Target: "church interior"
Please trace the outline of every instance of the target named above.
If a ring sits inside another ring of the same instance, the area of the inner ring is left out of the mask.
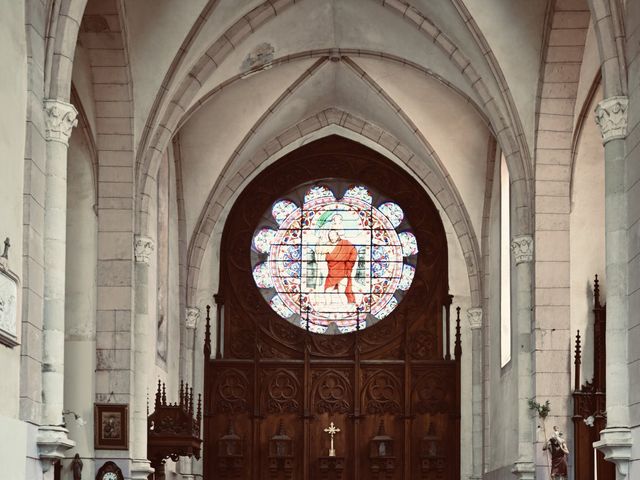
[[[1,480],[459,480],[640,480],[640,0],[2,0],[0,6],[0,101],[5,105],[0,130],[0,476]]]

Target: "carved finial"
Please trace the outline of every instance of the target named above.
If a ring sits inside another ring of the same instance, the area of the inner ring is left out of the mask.
[[[193,394],[193,387],[190,387],[189,390],[189,410],[188,410],[190,415],[193,416],[194,411]]]
[[[461,342],[461,326],[460,313],[461,309],[459,306],[455,308],[457,313],[456,320],[456,331],[455,344],[454,353],[456,361],[460,361],[462,353]]]
[[[210,305],[206,305],[206,324],[205,328],[204,347],[204,355],[205,359],[210,358],[211,352],[211,344],[210,321]]]
[[[581,355],[581,341],[580,330],[577,331],[575,346],[575,357],[574,361],[575,369],[575,384],[574,386],[576,391],[580,390],[580,377]]]
[[[8,260],[8,254],[10,246],[11,246],[9,237],[6,237],[6,238],[4,242],[4,249],[2,254],[1,257]]]
[[[179,405],[182,406],[186,403],[184,399],[184,383],[182,379],[180,382],[179,401]]]
[[[165,406],[167,405],[166,400],[166,385],[163,381],[162,386],[162,405]]]
[[[380,422],[378,429],[378,433],[377,434],[378,436],[382,436],[386,435],[386,433],[383,419],[381,419]]]
[[[598,276],[596,273],[594,283],[594,300],[595,308],[599,308],[601,307],[600,298],[600,292]]]
[[[157,410],[161,405],[161,382],[162,381],[158,380],[158,384],[155,399],[155,409]]]
[[[199,427],[201,421],[202,415],[202,395],[200,394],[198,395],[197,412],[196,419]]]
[[[278,436],[282,436],[286,435],[286,432],[284,424],[284,420],[281,418],[279,421],[278,429],[277,430],[277,434]]]

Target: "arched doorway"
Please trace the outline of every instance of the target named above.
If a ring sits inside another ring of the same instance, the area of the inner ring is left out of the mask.
[[[204,478],[271,479],[370,479],[460,478],[460,341],[451,334],[446,235],[439,214],[427,193],[403,170],[378,153],[352,141],[333,136],[307,144],[284,157],[255,178],[240,195],[230,213],[223,234],[221,250],[220,291],[217,296],[218,343],[214,357],[204,363]],[[331,424],[338,429],[331,452]],[[205,345],[205,360],[212,355],[208,339]]]

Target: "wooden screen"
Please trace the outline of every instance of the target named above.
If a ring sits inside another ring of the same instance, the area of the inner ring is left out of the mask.
[[[574,408],[573,423],[574,421],[575,478],[587,480],[615,480],[615,463],[606,461],[603,454],[596,450],[594,460],[594,452],[593,443],[600,439],[600,433],[606,426],[606,306],[600,303],[599,281],[596,274],[594,285],[594,295],[593,356],[593,368],[594,376],[592,380],[581,384],[581,339],[579,330],[576,338],[575,373]],[[595,475],[596,469],[597,463],[597,476]]]
[[[383,156],[355,142],[333,136],[302,146],[268,168],[247,186],[233,206],[224,229],[221,248],[220,290],[216,296],[219,339],[212,359],[208,326],[205,345],[204,438],[204,467],[206,479],[395,479],[460,479],[460,346],[459,329],[450,336],[447,251],[446,237],[439,213],[423,188],[413,178]],[[303,184],[324,179],[333,179],[367,185],[401,205],[417,239],[419,250],[413,283],[395,310],[387,317],[361,331],[339,335],[313,334],[279,317],[264,300],[253,279],[250,258],[252,236],[261,216],[285,193]],[[324,430],[332,422],[340,431],[335,437],[335,456],[329,456],[330,438]]]

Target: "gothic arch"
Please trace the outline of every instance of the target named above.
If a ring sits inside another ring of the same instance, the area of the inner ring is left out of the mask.
[[[482,288],[480,256],[476,236],[468,222],[462,220],[468,217],[465,206],[450,190],[449,184],[442,178],[442,174],[430,168],[428,162],[418,157],[392,135],[381,128],[351,114],[337,109],[331,108],[305,119],[286,130],[269,142],[250,159],[236,167],[235,172],[224,172],[212,189],[190,240],[187,256],[187,283],[186,287],[187,305],[193,304],[197,290],[202,259],[216,224],[224,219],[234,196],[243,188],[255,172],[259,171],[309,137],[329,134],[327,127],[336,126],[372,142],[399,159],[405,169],[409,171],[423,183],[437,200],[454,227],[467,263],[470,290],[473,305],[480,305]],[[227,169],[233,162],[233,157],[227,163]],[[240,154],[237,149],[234,156]]]

